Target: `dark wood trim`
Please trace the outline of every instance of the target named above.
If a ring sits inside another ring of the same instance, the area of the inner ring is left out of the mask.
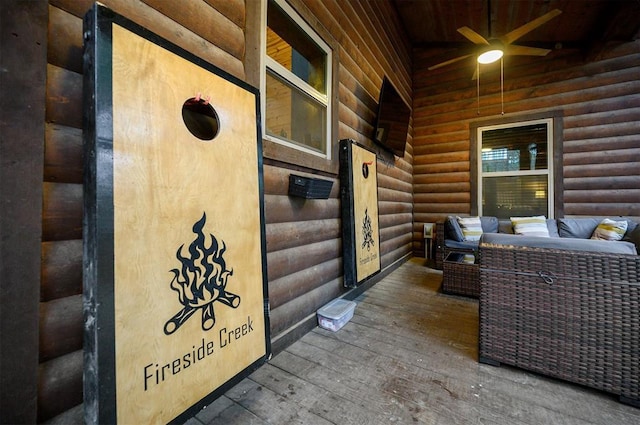
[[[554,217],[557,218],[564,217],[564,187],[563,154],[564,126],[563,113],[560,109],[559,111],[554,111],[553,118],[554,150],[553,154],[554,178]]]
[[[478,206],[476,202],[478,191],[478,166],[477,146],[478,142],[477,133],[478,127],[485,126],[484,122],[480,122],[476,123],[470,123],[469,129],[470,137],[470,147],[469,145],[470,152],[469,156],[470,178],[470,213],[473,217],[478,215]]]
[[[245,26],[245,54],[243,60],[246,82],[256,87],[260,87],[261,81],[261,74],[262,54],[261,50],[262,26],[262,2],[248,2],[244,6],[246,10],[246,15],[242,19],[246,19]]]
[[[45,111],[45,92],[47,61],[47,38],[48,4],[44,1],[28,1],[8,0],[0,4],[0,49],[3,53],[0,57],[0,85],[3,91],[0,101],[0,177],[1,201],[0,226],[2,233],[0,240],[0,348],[0,423],[35,423],[37,418],[38,342],[42,216],[42,173],[44,161]]]

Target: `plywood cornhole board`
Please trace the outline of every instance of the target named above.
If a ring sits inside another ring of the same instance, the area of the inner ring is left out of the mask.
[[[181,422],[263,363],[270,353],[267,297],[261,149],[258,91],[99,5],[86,16],[85,110],[85,253],[84,276],[85,336],[85,418],[88,423],[117,423],[128,424]],[[206,117],[195,125],[209,126],[217,136],[210,141],[201,137],[207,130],[192,133],[183,120],[183,108],[186,104],[217,112],[218,129]]]
[[[340,140],[340,170],[343,236],[343,257],[345,286],[354,287],[362,283],[380,271],[381,266],[380,257],[377,184],[377,170],[376,153],[349,139]]]

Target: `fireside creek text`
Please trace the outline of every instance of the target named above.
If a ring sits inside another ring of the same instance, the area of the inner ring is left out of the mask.
[[[147,364],[143,370],[144,392],[185,370],[215,353],[215,345],[214,341],[207,341],[203,337],[198,344],[192,346],[191,350],[179,357],[165,363],[160,362]],[[224,327],[219,330],[219,348],[224,349],[233,346],[233,342],[240,339],[253,331],[253,321],[249,315],[245,324],[232,329],[228,329]]]

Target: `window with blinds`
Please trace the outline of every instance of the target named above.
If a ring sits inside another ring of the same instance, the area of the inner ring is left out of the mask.
[[[478,209],[479,215],[495,216],[499,218],[507,218],[515,216],[542,215],[553,219],[553,127],[552,118],[543,120],[508,124],[496,126],[478,127],[477,131],[478,165]]]

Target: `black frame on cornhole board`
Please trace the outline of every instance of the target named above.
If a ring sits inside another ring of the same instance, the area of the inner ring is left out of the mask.
[[[215,375],[212,381],[217,382],[217,373],[227,368],[235,375],[215,388],[201,388],[198,393],[205,391],[205,396],[192,402],[187,397],[175,403],[186,403],[182,411],[161,414],[148,412],[155,422],[181,423],[218,397],[265,362],[270,355],[269,310],[268,304],[262,150],[259,101],[259,91],[251,86],[101,5],[94,5],[85,17],[84,28],[85,45],[84,60],[84,143],[85,147],[84,218],[83,234],[84,242],[84,397],[85,423],[114,423],[118,421],[118,392],[116,374],[116,330],[122,327],[117,316],[121,310],[115,295],[117,262],[122,260],[116,257],[114,187],[115,168],[122,159],[114,157],[114,118],[113,91],[114,71],[112,38],[115,25],[186,61],[231,84],[248,99],[246,103],[252,110],[251,99],[255,97],[255,141],[251,135],[251,125],[247,130],[249,137],[239,141],[257,144],[241,151],[257,152],[256,157],[246,159],[249,167],[255,160],[257,179],[249,182],[256,216],[252,223],[259,223],[259,235],[250,241],[252,252],[259,252],[260,259],[251,260],[251,292],[245,288],[240,295],[233,294],[239,287],[238,280],[243,270],[224,270],[232,283],[230,292],[225,292],[226,286],[214,286],[226,298],[215,299],[220,317],[213,317],[213,301],[209,301],[209,314],[203,306],[190,307],[185,304],[180,330],[168,325],[178,321],[175,317],[166,322],[163,333],[171,336],[201,326],[196,317],[188,320],[194,309],[202,313],[202,332],[183,357],[168,359],[168,369],[152,360],[138,379],[158,391],[173,391],[172,383],[162,381],[171,371],[187,375],[187,366],[194,367],[188,374]],[[252,358],[230,365],[219,365],[223,344],[232,353],[239,341],[254,329],[265,328],[244,339],[264,341],[264,347],[253,348],[243,356]],[[210,253],[214,246],[218,259],[231,250],[222,240],[220,250],[213,234],[203,234],[204,217],[194,224],[192,220],[186,234],[193,236],[199,224],[200,239],[213,240],[208,247]],[[247,311],[256,312],[254,317],[243,316],[244,324],[238,323],[236,329],[212,329],[212,323],[225,323],[241,302],[241,297]],[[169,279],[161,282],[131,282],[130,285],[147,285],[152,297],[167,293],[176,298],[173,286],[169,288]],[[175,261],[175,248],[179,254],[187,252],[188,239],[183,247],[172,247]],[[151,318],[158,313],[145,310],[144,315]],[[141,409],[149,408],[144,400],[138,400]],[[200,359],[200,350],[207,351],[208,358]],[[215,185],[216,181],[206,181],[205,185]],[[162,269],[162,273],[169,276],[170,270]],[[196,361],[203,363],[199,370],[196,366]],[[211,370],[212,364],[223,368]],[[163,316],[161,324],[171,316]],[[131,185],[138,184],[132,176]],[[228,341],[222,342],[223,332]],[[156,410],[163,410],[165,406],[158,406]],[[182,306],[178,304],[172,314]],[[220,340],[214,344],[219,332]],[[205,330],[205,319],[209,321]]]
[[[381,268],[379,220],[377,186],[377,157],[374,151],[350,139],[342,139],[339,148],[342,224],[343,254],[344,284],[347,287],[354,288],[362,284],[377,274]]]

